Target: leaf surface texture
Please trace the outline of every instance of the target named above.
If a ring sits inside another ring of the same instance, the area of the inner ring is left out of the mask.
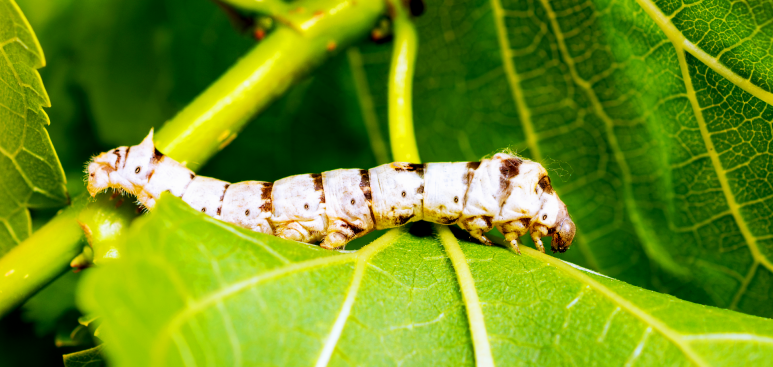
[[[239,229],[197,213],[177,198],[164,196],[156,210],[133,226],[123,261],[91,271],[79,293],[81,307],[104,316],[100,337],[106,341],[106,352],[116,366],[207,365],[472,365],[478,355],[489,353],[496,364],[573,365],[601,364],[738,365],[769,357],[773,351],[773,321],[722,309],[694,304],[625,284],[529,249],[520,257],[500,247],[488,247],[444,235],[439,238],[420,226],[392,230],[357,252],[340,253]],[[471,298],[460,289],[475,293],[480,301],[478,311],[466,308],[464,299]],[[468,277],[454,268],[450,254],[469,266]],[[486,336],[489,350],[482,350],[472,339],[475,334]],[[479,312],[484,324],[470,327],[470,312]],[[444,249],[450,246],[459,246],[458,255]],[[471,288],[460,288],[462,282],[475,285]]]

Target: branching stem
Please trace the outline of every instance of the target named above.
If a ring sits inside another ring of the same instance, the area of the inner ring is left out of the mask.
[[[277,18],[280,23],[275,30],[249,52],[221,77],[157,132],[155,140],[158,149],[176,160],[187,163],[189,168],[196,170],[235,138],[237,133],[257,114],[336,51],[366,36],[386,9],[386,4],[380,0],[302,0],[293,3],[293,9]],[[75,198],[72,205],[62,211],[52,220],[0,259],[0,318],[68,269],[71,260],[80,253],[83,245],[83,232],[77,222],[79,213],[89,205],[88,196]],[[231,0],[231,4],[246,9],[253,2],[246,0]]]
[[[287,14],[277,18],[279,25],[269,36],[250,51],[205,91],[164,126],[155,137],[156,145],[160,151],[196,170],[217,152],[230,143],[247,123],[257,114],[336,51],[367,35],[385,9],[385,3],[381,1],[325,0],[308,0],[294,3],[296,7]]]

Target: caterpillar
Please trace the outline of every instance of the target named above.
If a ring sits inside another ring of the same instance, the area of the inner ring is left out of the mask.
[[[367,170],[355,169],[339,169],[316,174],[304,174],[287,177],[274,182],[246,181],[233,184],[212,178],[197,175],[182,164],[166,156],[155,148],[152,131],[139,145],[118,148],[98,155],[89,162],[87,170],[87,189],[92,196],[109,188],[121,189],[136,196],[141,204],[151,211],[161,193],[167,191],[209,216],[258,232],[306,243],[318,243],[325,249],[343,248],[347,243],[376,229],[390,228],[421,220],[448,225],[456,224],[482,243],[492,245],[485,233],[496,227],[505,236],[506,244],[519,254],[520,237],[528,232],[540,251],[545,252],[541,237],[552,236],[551,246],[552,252],[565,252],[572,243],[576,228],[564,204],[553,189],[547,172],[541,164],[504,153],[476,162],[433,163],[421,164],[398,162],[386,164]]]

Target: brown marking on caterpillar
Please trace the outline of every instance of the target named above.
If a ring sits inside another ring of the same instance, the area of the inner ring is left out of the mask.
[[[192,181],[194,179],[196,175],[194,173],[190,173],[190,177]]]
[[[116,164],[116,168],[117,168],[121,161],[121,155],[119,149],[115,149],[114,151],[113,149],[113,155],[114,153],[117,157]]]
[[[468,162],[467,165],[468,170],[464,173],[462,180],[464,180],[462,182],[469,188],[470,183],[473,179],[475,170],[480,166],[481,162]]]
[[[311,174],[311,176],[314,182],[314,190],[316,191],[320,191],[324,190],[323,184],[322,181],[322,175],[318,173],[313,173],[315,174]]]
[[[457,218],[445,216],[441,217],[435,219],[439,222],[437,223],[447,225],[454,223],[457,219]]]
[[[263,212],[270,212],[273,210],[271,201],[267,201],[258,208]]]
[[[424,192],[424,185],[423,182],[418,188],[417,190],[417,194],[423,194]]]
[[[502,161],[502,163],[500,166],[500,187],[502,191],[506,191],[509,185],[509,180],[519,174],[519,167],[522,162],[522,160],[518,158],[510,158]]]
[[[492,228],[493,227],[492,223],[493,219],[493,217],[488,215],[481,215],[483,216],[479,216],[486,222],[488,228]]]
[[[400,225],[404,225],[404,224],[408,223],[409,220],[415,216],[415,214],[411,213],[413,214],[398,216],[397,221]]]
[[[343,228],[341,229],[346,229],[350,230],[353,234],[354,235],[350,236],[343,232],[338,232],[345,236],[347,239],[347,241],[350,240],[355,237],[365,229],[348,222],[342,220],[340,225],[339,226]]]
[[[217,215],[221,215],[222,205],[223,207],[223,202],[226,192],[228,189],[230,185],[231,184],[226,183],[224,186],[224,190],[219,199],[220,204],[216,212]]]
[[[219,199],[220,202],[222,203],[224,199],[225,195],[226,192],[230,185],[231,184],[225,184],[224,186],[224,190]]]
[[[152,162],[155,163],[159,162],[164,156],[158,149],[154,148],[154,154],[152,158]]]
[[[273,187],[273,183],[268,183],[262,187],[261,195],[261,199],[264,200],[271,200],[271,195]]]
[[[417,172],[422,178],[425,169],[425,165],[423,164],[406,163],[400,162],[395,162],[391,164],[391,168],[398,172]]]
[[[372,196],[372,191],[370,183],[369,172],[368,170],[361,169],[360,172],[361,180],[359,186],[365,198],[370,214],[370,220],[375,223],[375,215],[373,211]]]
[[[148,175],[147,180],[150,181],[151,177],[154,175],[155,171],[155,169],[153,169],[153,171],[152,169]]]
[[[538,185],[543,189],[545,193],[550,194],[552,194],[553,191],[551,183],[549,177],[546,175],[540,179]]]
[[[258,208],[263,212],[273,212],[272,197],[273,183],[268,183],[263,186],[261,190],[261,198],[265,202]],[[273,223],[272,228],[273,230]],[[271,221],[268,222],[271,223]]]
[[[352,231],[354,235],[353,237],[355,237],[365,229],[360,227],[349,223],[347,223],[349,227]]]
[[[426,168],[426,164],[412,164],[410,165],[415,167],[415,172],[423,179]]]
[[[325,203],[325,196],[322,175],[318,173],[313,173],[315,174],[311,174],[311,176],[314,182],[314,190],[317,191],[321,191],[320,199],[320,203]]]
[[[367,201],[369,206],[372,206],[372,195],[370,183],[368,170],[360,170],[361,180],[359,186],[363,193],[365,198]]]
[[[126,162],[128,161],[129,155],[131,148],[131,146],[130,145],[127,149],[126,156],[124,160],[124,164],[123,164],[122,168],[125,168]],[[117,169],[117,164],[116,167]]]

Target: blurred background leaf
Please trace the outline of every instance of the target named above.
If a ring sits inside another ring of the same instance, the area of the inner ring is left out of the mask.
[[[22,13],[13,0],[3,0],[0,4],[0,147],[0,257],[28,237],[32,230],[32,222],[28,208],[41,208],[61,206],[68,202],[64,173],[45,128],[50,123],[44,107],[50,107],[50,101],[37,70],[45,65],[45,57],[33,31]]]

